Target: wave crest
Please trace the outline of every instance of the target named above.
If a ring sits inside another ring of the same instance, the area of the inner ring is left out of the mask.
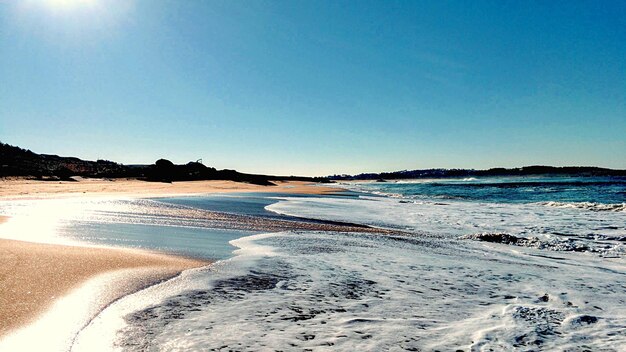
[[[545,202],[539,202],[535,204],[545,206],[561,208],[574,208],[587,210],[594,211],[605,211],[622,212],[626,212],[626,203],[619,203],[609,204],[589,202],[565,202],[549,201]]]

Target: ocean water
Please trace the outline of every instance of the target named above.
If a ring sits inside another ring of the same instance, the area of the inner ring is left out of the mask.
[[[74,244],[134,248],[161,251],[180,255],[213,260],[228,258],[236,248],[229,244],[231,240],[256,233],[243,226],[226,226],[223,220],[194,208],[145,199],[82,198],[73,199],[29,200],[0,202],[0,213],[11,216],[10,221],[0,227],[0,236],[4,238],[25,240],[34,242],[58,244]]]
[[[625,179],[595,178],[493,178],[487,179],[406,181],[383,183],[344,183],[336,186],[351,190],[340,196],[302,196],[249,194],[140,200],[90,200],[74,206],[72,215],[47,225],[59,239],[163,249],[221,259],[213,265],[184,272],[176,278],[117,300],[73,336],[67,351],[306,351],[435,351],[543,351],[625,351],[626,341],[626,183]],[[322,224],[326,221],[364,224],[397,231],[385,234],[287,229],[262,231],[267,222],[301,218]],[[32,214],[33,204],[0,205],[2,213]],[[192,237],[192,242],[178,246],[178,238]],[[60,207],[38,203],[40,208]],[[209,254],[214,246],[223,250]]]
[[[555,202],[583,205],[588,203],[619,204],[623,211],[626,200],[626,178],[622,177],[540,177],[497,177],[454,179],[435,179],[381,182],[354,184],[350,188],[362,189],[367,192],[376,192],[387,195],[396,195],[418,199],[453,199],[486,202],[512,203]]]
[[[532,241],[517,241],[551,250],[578,250],[582,252],[594,252],[606,257],[624,255],[626,240],[626,178],[586,178],[501,178],[442,180],[428,180],[385,182],[351,183],[340,184],[347,188],[361,193],[356,197],[345,197],[341,199],[318,198],[276,198],[280,201],[266,208],[280,214],[338,221],[348,221],[380,227],[393,228],[410,232],[456,239],[460,236],[474,236],[479,239],[479,235],[504,234]]]

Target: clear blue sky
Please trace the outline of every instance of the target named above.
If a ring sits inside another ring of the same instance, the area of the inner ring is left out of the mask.
[[[261,173],[318,175],[438,167],[482,168],[523,166],[532,164],[585,165],[626,168],[626,1],[427,1],[278,1],[0,0],[0,141],[44,153],[108,159],[126,163],[150,163],[162,156],[179,163],[202,158],[206,165]]]

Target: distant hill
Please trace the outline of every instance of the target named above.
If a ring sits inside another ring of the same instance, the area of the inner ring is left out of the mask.
[[[322,182],[328,181],[323,178],[317,178],[290,176],[275,176],[240,173],[234,170],[218,170],[212,167],[208,167],[199,162],[190,162],[186,164],[177,165],[165,159],[160,159],[150,165],[125,165],[106,160],[88,161],[73,157],[66,157],[44,154],[38,154],[28,150],[6,144],[0,142],[0,177],[15,176],[29,176],[44,180],[72,180],[71,176],[77,176],[97,178],[136,178],[148,181],[170,182],[175,181],[208,180],[229,180],[264,185],[275,185],[270,181],[291,180]]]
[[[374,180],[409,179],[432,178],[449,178],[499,176],[520,176],[543,175],[582,176],[626,176],[626,170],[619,170],[595,167],[564,167],[542,166],[527,166],[519,168],[494,168],[486,170],[462,169],[437,169],[407,170],[391,172],[375,173],[364,173],[356,175],[335,175],[327,177],[331,180]]]
[[[378,173],[364,173],[356,175],[335,175],[324,178],[248,174],[226,169],[220,170],[206,166],[199,162],[190,162],[186,164],[177,165],[165,159],[161,159],[150,165],[126,165],[106,160],[89,161],[73,157],[64,157],[56,155],[38,154],[28,150],[6,144],[0,142],[0,177],[15,176],[27,176],[45,180],[72,180],[72,176],[99,178],[135,178],[143,180],[165,182],[199,180],[229,180],[264,185],[273,185],[272,181],[293,180],[320,182],[329,182],[329,180],[377,180],[468,177],[503,176],[557,175],[588,176],[626,176],[626,170],[619,170],[595,167],[571,167],[529,166],[518,168],[494,168],[486,170],[462,169],[438,169],[408,170]]]

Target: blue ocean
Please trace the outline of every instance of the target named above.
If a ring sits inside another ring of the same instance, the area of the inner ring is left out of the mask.
[[[423,199],[451,199],[482,202],[505,203],[524,203],[553,202],[570,203],[575,206],[593,203],[606,204],[616,204],[620,208],[626,201],[626,178],[620,177],[565,177],[502,177],[451,179],[441,179],[379,182],[363,184],[365,191]]]
[[[67,351],[117,350],[124,351],[437,351],[501,351],[506,350],[623,351],[626,341],[626,179],[598,177],[495,177],[480,179],[401,180],[385,182],[340,182],[337,195],[238,194],[150,199],[27,201],[2,205],[2,211],[20,217],[49,211],[64,202],[64,209],[76,209],[50,222],[49,240],[152,249],[217,260],[213,265],[184,272],[178,277],[120,299],[103,310],[73,337]],[[302,221],[314,224],[358,224],[392,231],[384,234],[318,230],[262,229],[273,221]]]

